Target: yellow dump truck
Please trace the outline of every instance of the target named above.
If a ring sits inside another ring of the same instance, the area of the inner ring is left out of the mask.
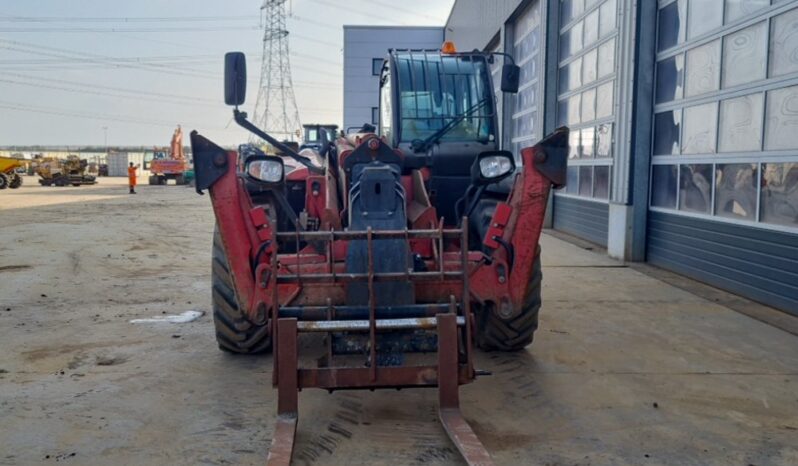
[[[6,157],[0,157],[0,190],[7,189],[5,188],[16,189],[22,185],[23,180],[17,171],[19,169],[25,167],[25,161],[21,159]]]

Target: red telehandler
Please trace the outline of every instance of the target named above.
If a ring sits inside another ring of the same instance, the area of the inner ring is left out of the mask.
[[[564,127],[516,155],[498,149],[496,101],[489,65],[495,55],[478,52],[458,53],[447,50],[391,50],[381,72],[379,129],[365,124],[361,131],[297,153],[251,123],[237,107],[244,103],[246,80],[245,56],[238,51],[226,54],[225,101],[234,107],[235,122],[272,145],[281,155],[267,155],[251,145],[241,145],[237,151],[224,150],[195,131],[191,133],[198,193],[208,190],[216,218],[212,265],[212,286],[217,342],[222,350],[237,353],[274,352],[273,382],[278,392],[277,422],[268,459],[270,465],[288,465],[291,460],[297,424],[299,390],[309,388],[330,390],[438,387],[439,417],[448,435],[469,464],[492,464],[491,457],[460,412],[458,388],[485,373],[474,368],[474,349],[520,351],[532,341],[541,304],[540,236],[550,188],[564,185],[569,131]],[[324,335],[314,365],[300,364],[298,334]],[[503,65],[501,89],[514,94],[518,90],[519,67],[510,63]]]

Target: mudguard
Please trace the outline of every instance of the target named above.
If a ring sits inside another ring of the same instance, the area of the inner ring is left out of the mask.
[[[196,193],[203,195],[203,191],[209,188],[228,171],[228,160],[227,151],[200,135],[195,131],[191,131],[190,136],[194,162],[195,180]]]

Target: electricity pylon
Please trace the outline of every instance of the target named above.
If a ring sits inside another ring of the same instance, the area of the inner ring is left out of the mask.
[[[293,140],[297,132],[301,130],[301,125],[292,82],[289,54],[288,31],[286,27],[286,0],[264,0],[261,9],[266,22],[263,40],[263,48],[261,74],[257,100],[255,106],[253,119],[256,125],[279,139],[288,139]]]

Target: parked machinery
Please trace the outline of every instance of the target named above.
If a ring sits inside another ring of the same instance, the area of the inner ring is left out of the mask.
[[[440,418],[448,434],[469,464],[492,464],[490,456],[459,411],[458,387],[484,374],[474,367],[474,347],[512,352],[531,344],[541,304],[541,273],[539,239],[550,189],[564,185],[569,129],[561,128],[537,144],[515,154],[498,149],[494,89],[489,68],[492,55],[479,52],[460,53],[440,51],[391,51],[381,73],[381,120],[379,134],[363,132],[342,137],[320,149],[295,152],[249,122],[238,106],[244,102],[246,73],[244,55],[237,52],[226,54],[226,103],[233,105],[235,122],[276,147],[282,156],[265,154],[250,144],[228,152],[195,132],[191,133],[198,192],[208,189],[216,218],[212,267],[214,319],[219,347],[238,354],[275,350],[273,379],[278,391],[278,417],[268,464],[289,464],[297,426],[298,390],[315,387],[328,390],[438,387]],[[299,362],[298,333],[324,335],[324,344],[317,347],[316,367],[303,367]],[[517,93],[519,67],[507,63],[502,70],[501,91]]]
[[[303,142],[299,149],[313,149],[320,153],[321,153],[325,144],[332,144],[337,138],[338,126],[334,124],[304,124],[303,127],[304,132],[303,137]]]
[[[96,184],[96,176],[87,175],[88,161],[76,155],[68,155],[66,159],[61,159],[49,157],[36,157],[33,161],[34,172],[40,177],[39,183],[44,186],[65,186],[69,185],[76,186]]]
[[[24,169],[25,165],[25,160],[11,157],[0,157],[0,190],[9,188],[12,189],[17,189],[22,185],[23,179],[19,173],[20,169]]]
[[[176,185],[185,185],[188,181],[186,175],[189,168],[184,152],[183,145],[183,133],[179,124],[173,134],[169,148],[154,148],[153,154],[150,160],[145,159],[145,169],[149,169],[151,174],[148,180],[149,185],[162,185],[167,184],[169,180],[174,180]]]

